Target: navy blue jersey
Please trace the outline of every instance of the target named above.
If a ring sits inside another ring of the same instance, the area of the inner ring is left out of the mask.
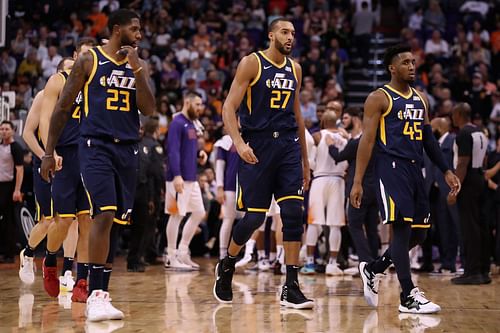
[[[239,114],[242,131],[244,133],[252,132],[297,130],[297,125],[294,113],[294,103],[297,85],[297,79],[295,67],[293,61],[287,57],[281,65],[276,64],[266,57],[262,51],[251,54],[257,58],[259,66],[258,74],[248,87],[245,95],[239,109]]]
[[[376,143],[378,151],[392,156],[416,162],[423,163],[423,134],[424,118],[426,107],[425,103],[421,94],[412,88],[410,93],[405,96],[388,85],[378,88],[384,92],[389,102],[387,110],[381,115]]]
[[[78,144],[79,134],[80,112],[80,104],[83,99],[80,92],[72,106],[71,111],[71,116],[68,120],[59,139],[57,143],[56,148],[67,146],[76,145]],[[64,80],[65,83],[69,75],[70,71],[64,71],[58,73]]]
[[[83,137],[89,137],[100,138],[104,140],[111,140],[116,142],[123,141],[139,141],[139,115],[136,103],[136,93],[135,78],[132,69],[126,60],[119,62],[115,61],[111,56],[107,55],[102,48],[99,46],[89,50],[93,57],[93,69],[84,87],[83,94],[83,108],[84,112],[82,114],[80,132]]]

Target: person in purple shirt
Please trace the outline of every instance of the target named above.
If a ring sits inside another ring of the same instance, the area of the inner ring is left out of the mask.
[[[225,135],[214,144],[217,148],[216,169],[216,182],[217,188],[216,199],[221,204],[223,217],[222,224],[220,230],[219,237],[220,259],[224,258],[226,254],[234,221],[237,215],[236,208],[236,180],[238,167],[240,159],[236,149],[229,135]]]
[[[205,215],[205,211],[200,187],[197,181],[197,165],[198,157],[197,140],[198,136],[194,123],[203,109],[202,99],[196,93],[188,93],[184,98],[183,108],[179,114],[175,115],[170,125],[166,142],[167,162],[165,212],[170,215],[166,229],[168,246],[165,267],[174,270],[199,270],[199,265],[190,260],[189,245],[200,222]],[[177,248],[177,240],[180,223],[187,213],[192,213],[183,229],[181,240]]]

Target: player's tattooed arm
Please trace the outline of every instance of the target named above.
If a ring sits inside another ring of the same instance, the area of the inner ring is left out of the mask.
[[[93,58],[90,52],[86,52],[78,57],[60,95],[51,118],[46,150],[46,154],[52,154],[56,144],[70,115],[71,108],[78,94],[84,86],[93,65]]]
[[[147,116],[155,114],[155,98],[153,94],[148,82],[149,75],[148,64],[144,60],[140,60],[141,65],[142,69],[138,72],[135,73],[136,85],[136,93],[137,105],[142,114]]]
[[[375,141],[379,123],[382,112],[388,107],[388,99],[382,91],[376,90],[369,95],[364,104],[363,131],[359,144],[356,159],[356,167],[353,185],[350,196],[350,203],[356,208],[360,208],[363,192],[362,185],[362,181],[372,154],[373,148]]]
[[[294,108],[294,112],[296,120],[298,126],[298,130],[299,142],[300,142],[303,167],[304,189],[307,190],[309,189],[310,177],[310,168],[309,164],[307,148],[307,144],[305,138],[305,126],[300,107],[300,103],[299,96],[302,80],[302,70],[301,65],[294,61],[294,66],[296,71],[297,79],[297,87],[295,93]]]

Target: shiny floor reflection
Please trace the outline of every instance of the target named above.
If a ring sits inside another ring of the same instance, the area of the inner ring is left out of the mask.
[[[185,273],[165,272],[162,266],[148,267],[147,273],[127,273],[124,261],[120,257],[113,272],[110,292],[115,306],[125,312],[126,320],[95,323],[87,323],[84,316],[85,304],[71,303],[71,294],[62,294],[56,299],[48,298],[43,289],[40,266],[36,274],[36,283],[28,288],[19,281],[16,265],[0,265],[0,332],[183,332],[415,332],[500,332],[500,276],[494,276],[492,284],[479,286],[452,286],[448,277],[437,277],[426,275],[414,275],[415,282],[434,301],[442,306],[442,312],[437,315],[417,315],[399,314],[397,310],[399,298],[398,283],[395,274],[388,274],[381,283],[379,308],[375,310],[367,306],[363,298],[360,280],[352,277],[332,278],[321,275],[300,278],[304,293],[316,300],[315,310],[289,310],[280,308],[278,300],[278,289],[284,278],[270,273],[252,273],[245,275],[234,275],[234,303],[230,305],[217,304],[212,295],[214,260],[201,259],[202,268],[201,272]]]

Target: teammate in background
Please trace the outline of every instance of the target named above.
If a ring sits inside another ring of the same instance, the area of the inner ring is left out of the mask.
[[[98,321],[124,318],[123,313],[112,306],[107,288],[110,275],[104,276],[105,263],[112,261],[114,240],[110,238],[113,221],[126,224],[130,216],[133,204],[138,161],[139,119],[139,110],[145,115],[154,114],[155,100],[148,82],[148,65],[138,57],[136,46],[141,37],[140,17],[135,12],[125,9],[112,12],[107,23],[111,36],[106,46],[94,48],[77,59],[52,115],[46,152],[42,161],[42,176],[48,181],[55,170],[54,150],[69,117],[72,106],[79,92],[83,89],[83,106],[81,114],[79,154],[81,175],[90,200],[94,220],[90,229],[89,244],[89,296],[87,300],[86,316],[89,321]]]
[[[165,212],[170,215],[166,229],[166,233],[168,245],[167,250],[167,257],[165,263],[165,268],[176,270],[199,270],[199,265],[191,260],[189,250],[189,245],[199,225],[205,214],[201,190],[197,180],[198,138],[194,122],[199,116],[203,109],[202,99],[196,93],[189,93],[184,96],[183,107],[180,114],[174,117],[170,125],[166,145],[167,163],[165,201]],[[189,211],[191,215],[184,225],[181,241],[177,247],[177,242],[180,223]]]
[[[40,169],[41,159],[45,153],[39,129],[42,104],[44,89],[37,93],[27,116],[25,125],[22,136],[27,145],[33,154],[33,184],[37,209],[35,219],[37,223],[31,230],[27,245],[20,253],[20,263],[19,276],[22,282],[28,284],[34,283],[35,276],[34,269],[34,252],[39,243],[46,237],[49,227],[53,221],[53,216],[51,192],[51,184],[43,180],[40,175]],[[59,64],[57,70],[58,72],[71,69],[74,62],[74,58],[64,58]],[[59,170],[62,166],[62,159],[57,157],[56,169]]]
[[[421,169],[423,162],[423,150],[445,175],[446,182],[451,187],[451,196],[456,196],[460,189],[460,181],[445,161],[430,126],[428,116],[428,98],[409,85],[415,81],[415,60],[409,47],[402,45],[387,48],[384,58],[384,63],[391,76],[391,81],[368,96],[364,106],[363,135],[360,140],[357,155],[355,176],[350,198],[355,209],[360,207],[363,194],[362,181],[374,147],[376,146],[375,165],[380,191],[378,195],[379,208],[383,222],[392,224],[393,236],[391,244],[387,251],[378,259],[369,263],[360,261],[359,267],[364,286],[365,297],[370,306],[378,306],[378,289],[380,276],[393,262],[402,290],[399,311],[410,313],[434,313],[440,311],[440,306],[428,300],[424,295],[413,283],[410,272],[409,249],[424,241],[429,223],[429,204],[424,192],[424,181]]]
[[[225,135],[214,144],[217,149],[216,168],[216,181],[217,189],[216,198],[221,207],[223,217],[219,235],[219,248],[220,250],[219,259],[222,259],[226,256],[234,221],[237,215],[236,206],[236,181],[237,171],[240,159],[235,147],[229,135]]]
[[[310,174],[304,130],[304,123],[301,115],[298,95],[300,90],[302,74],[301,66],[286,56],[291,54],[295,32],[292,22],[279,17],[271,22],[268,29],[270,44],[268,49],[245,56],[240,62],[228,96],[223,107],[223,117],[227,132],[231,137],[242,160],[238,172],[239,186],[237,200],[237,208],[246,212],[242,220],[235,226],[226,257],[216,265],[216,279],[213,291],[215,298],[223,303],[232,303],[232,280],[237,256],[241,248],[264,221],[273,195],[280,206],[282,219],[286,269],[286,281],[280,296],[280,303],[285,306],[296,308],[313,308],[314,302],[303,295],[298,283],[299,256],[302,234],[303,190],[309,186]],[[240,136],[236,113],[238,107],[242,132]]]
[[[326,138],[331,138],[335,141],[334,146],[341,150],[347,144],[347,140],[340,134],[337,128],[337,115],[332,111],[326,111],[322,117],[322,130],[318,133],[320,138],[318,143],[315,164],[314,176],[311,184],[310,195],[313,200],[310,200],[309,207],[309,223],[306,235],[307,253],[306,264],[301,270],[301,274],[315,274],[314,253],[318,239],[322,231],[322,226],[326,224],[330,228],[329,237],[330,255],[325,274],[334,276],[343,275],[343,271],[337,266],[337,257],[341,242],[341,232],[340,227],[345,225],[345,211],[344,207],[345,197],[345,186],[344,175],[347,168],[347,162],[336,163],[329,153],[329,148],[326,142]]]
[[[375,183],[373,160],[372,158],[367,167],[363,180],[363,189],[365,189],[361,204],[359,208],[355,208],[350,204],[348,205],[347,212],[348,225],[350,234],[360,261],[370,262],[378,256],[378,251],[380,242],[378,232],[379,214],[376,196],[377,187]],[[329,154],[338,163],[346,160],[349,164],[346,181],[346,193],[348,196],[352,188],[356,164],[356,155],[362,131],[362,111],[357,108],[347,108],[344,113],[342,119],[344,127],[349,133],[351,137],[344,149],[340,150],[334,145],[335,141],[330,137],[326,137],[325,141],[329,148]]]
[[[67,122],[63,132],[58,141],[56,147],[58,155],[62,158],[63,167],[52,180],[52,198],[54,206],[55,223],[49,228],[47,235],[46,255],[42,265],[45,289],[50,296],[57,297],[62,286],[69,291],[73,290],[72,300],[76,302],[85,302],[87,297],[88,249],[88,237],[90,225],[90,204],[84,189],[80,175],[80,167],[78,157],[79,125],[80,121],[81,95],[74,100],[71,111],[71,119]],[[49,121],[69,75],[69,71],[63,71],[50,77],[45,87],[39,125],[42,142],[47,145],[49,133]],[[65,256],[62,281],[59,281],[57,273],[57,252],[68,236],[69,240],[65,245]],[[74,55],[76,59],[95,45],[95,40],[91,38],[84,38],[79,41]],[[73,289],[73,280],[71,272],[75,248],[75,244],[78,251],[77,278],[77,286]],[[73,232],[68,233],[71,227]],[[73,222],[77,218],[79,222]],[[78,223],[77,227],[74,223]]]

